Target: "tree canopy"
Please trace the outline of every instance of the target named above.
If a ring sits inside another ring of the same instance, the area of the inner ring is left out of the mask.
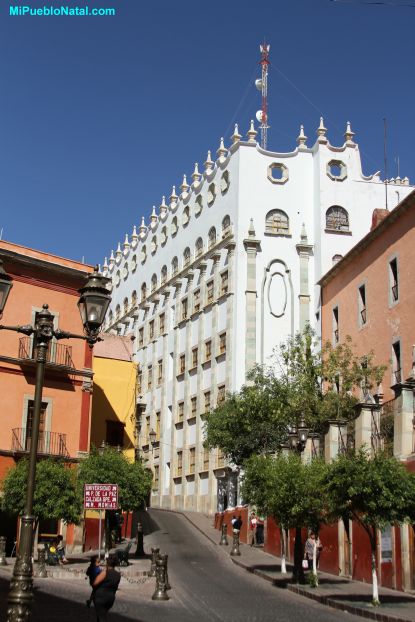
[[[48,458],[37,463],[33,511],[37,522],[41,519],[49,519],[62,520],[67,523],[78,523],[82,512],[82,501],[77,493],[75,480],[76,474],[75,470],[67,467],[61,462]],[[7,474],[3,482],[3,496],[2,501],[3,509],[13,515],[20,515],[24,513],[27,487],[28,471],[28,459],[21,459]]]
[[[85,483],[107,483],[118,484],[119,490],[119,505],[122,510],[127,511],[133,511],[141,508],[151,488],[152,476],[151,472],[144,468],[141,462],[130,462],[123,453],[107,446],[104,451],[93,449],[88,458],[84,459],[79,465],[78,472],[78,481],[79,493],[83,495],[83,487]]]

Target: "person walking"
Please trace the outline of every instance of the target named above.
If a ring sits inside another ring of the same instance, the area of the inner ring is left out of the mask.
[[[99,557],[96,555],[90,557],[90,564],[86,570],[86,574],[89,579],[90,587],[91,585],[92,590],[91,594],[89,598],[86,602],[87,607],[90,607],[92,601],[94,602],[95,591],[94,584],[96,577],[100,574],[102,570],[99,563]]]
[[[305,544],[304,557],[308,562],[308,569],[311,570],[313,569],[313,562],[314,550],[316,550],[316,568],[318,568],[319,563],[319,559],[322,548],[323,548],[320,540],[314,532],[310,532]]]
[[[114,604],[116,592],[119,586],[121,575],[115,568],[118,562],[117,556],[111,554],[107,559],[106,569],[99,573],[94,582],[93,587],[95,590],[94,603],[96,611],[97,622],[105,622],[108,618],[108,612]]]
[[[256,544],[262,546],[260,545],[264,545],[264,521],[263,517],[259,516],[257,517],[256,534]]]
[[[242,517],[240,514],[233,523],[233,530],[236,531],[240,532],[243,523],[242,518]]]
[[[59,562],[63,564],[67,564],[68,562],[66,555],[65,546],[63,540],[63,536],[58,534],[56,544],[56,549],[59,560]]]

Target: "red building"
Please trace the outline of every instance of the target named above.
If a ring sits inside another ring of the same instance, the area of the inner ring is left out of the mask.
[[[58,456],[70,463],[76,463],[83,454],[89,451],[91,393],[92,385],[92,353],[85,341],[75,339],[58,341],[53,339],[50,346],[44,384],[38,452],[40,456]],[[82,334],[83,328],[77,305],[79,296],[78,289],[84,285],[86,273],[93,271],[90,266],[0,240],[0,257],[4,262],[4,268],[13,279],[13,285],[1,322],[5,325],[33,324],[43,304],[47,303],[54,318],[55,326],[74,333]],[[5,330],[0,330],[0,408],[2,424],[0,428],[0,483],[11,467],[23,456],[27,455],[30,449],[35,377],[35,365],[33,347],[33,338]],[[82,529],[49,521],[39,524],[39,535],[63,533],[70,550],[82,543]],[[16,522],[0,514],[3,535],[7,531],[9,552],[16,533]]]

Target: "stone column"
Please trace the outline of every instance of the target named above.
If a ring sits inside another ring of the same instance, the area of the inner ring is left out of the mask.
[[[257,345],[256,344],[256,331],[257,333],[256,318],[257,313],[256,306],[257,293],[256,274],[256,259],[257,253],[261,251],[260,240],[255,238],[255,231],[252,218],[248,233],[248,238],[243,240],[244,245],[247,255],[247,263],[246,300],[246,311],[245,324],[246,328],[245,343],[245,375],[249,372],[255,364],[257,359],[256,354]]]
[[[183,433],[183,470],[182,489],[183,509],[187,510],[187,479],[186,474],[189,473],[190,459],[188,424],[188,420],[190,413],[190,381],[189,370],[192,366],[191,335],[191,324],[189,319],[191,314],[191,292],[194,275],[193,270],[189,270],[186,275],[187,281],[185,294],[187,298],[187,318],[180,323],[185,325],[185,352],[186,368],[184,376],[184,410]],[[196,508],[190,508],[194,510]]]
[[[176,473],[177,461],[177,449],[175,436],[176,430],[175,421],[176,423],[178,409],[177,408],[177,383],[176,379],[178,366],[178,351],[179,339],[178,324],[180,309],[179,301],[182,283],[180,279],[177,279],[172,286],[175,288],[174,301],[175,308],[174,306],[173,328],[174,332],[173,341],[173,377],[172,400],[172,420],[171,443],[172,452],[171,457],[171,508],[175,507],[175,503],[174,478]],[[182,479],[182,486],[183,484],[183,477]]]
[[[355,421],[355,447],[356,451],[364,446],[368,451],[372,451],[372,421],[374,417],[378,418],[381,405],[374,403],[361,403],[356,406],[356,409],[358,415]]]
[[[414,426],[413,422],[414,416],[414,395],[415,381],[409,378],[406,382],[393,386],[395,392],[396,402],[394,414],[394,441],[393,452],[395,457],[400,460],[407,458],[413,451]]]
[[[160,407],[161,411],[160,426],[159,464],[159,505],[163,508],[163,498],[166,485],[165,479],[166,451],[166,443],[170,444],[170,438],[167,438],[166,433],[167,426],[166,423],[166,415],[168,406],[167,399],[168,367],[168,359],[169,355],[168,348],[168,324],[169,300],[170,292],[166,290],[163,294],[164,298],[162,311],[165,315],[165,325],[164,332],[158,336],[163,342],[162,352],[163,370],[163,377],[161,391],[161,402]],[[171,462],[172,453],[170,450],[170,464]]]
[[[304,224],[303,223],[301,235],[301,243],[296,245],[296,248],[299,256],[300,264],[300,282],[299,307],[300,330],[302,331],[310,320],[310,304],[309,281],[309,274],[308,269],[309,259],[313,252],[313,246],[308,244],[308,240]]]
[[[204,320],[203,305],[206,296],[205,287],[205,277],[207,266],[206,262],[201,262],[197,267],[199,271],[200,309],[198,313],[198,358],[197,385],[197,394],[198,410],[196,422],[196,457],[195,490],[197,504],[196,511],[207,511],[202,506],[200,495],[198,473],[201,469],[203,456],[203,433],[200,413],[204,413],[203,371],[204,343]],[[193,311],[193,300],[192,302],[192,313]]]
[[[347,424],[345,421],[333,420],[329,420],[329,429],[325,436],[324,453],[325,462],[328,463],[334,460],[342,449],[341,436],[346,444],[347,438]]]

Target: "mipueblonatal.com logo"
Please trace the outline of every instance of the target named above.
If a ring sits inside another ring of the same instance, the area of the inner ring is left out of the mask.
[[[90,16],[94,17],[109,16],[116,16],[116,8],[102,8],[90,7],[87,5],[81,7],[79,6],[70,6],[66,5],[56,6],[52,5],[40,7],[31,7],[27,5],[10,5],[9,10],[9,16],[32,16],[36,17],[55,16],[67,16],[72,17],[81,16]]]

